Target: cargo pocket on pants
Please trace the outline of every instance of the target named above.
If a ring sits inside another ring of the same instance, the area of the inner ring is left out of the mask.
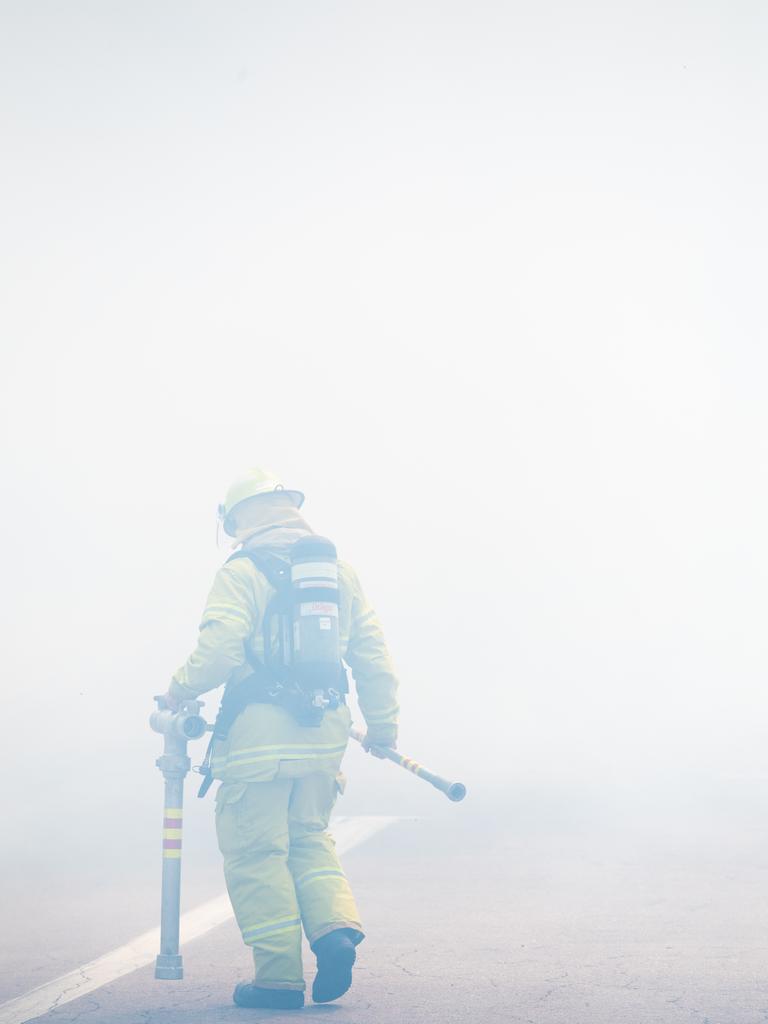
[[[243,843],[243,839],[239,823],[243,805],[243,799],[247,788],[245,783],[222,783],[217,791],[215,807],[215,818],[218,843],[220,851],[224,856],[236,852]]]

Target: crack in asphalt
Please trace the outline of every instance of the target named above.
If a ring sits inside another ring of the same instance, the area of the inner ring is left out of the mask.
[[[80,981],[62,990],[51,1005],[48,1012],[57,1008],[66,995],[73,991],[77,991],[82,985],[87,983],[90,979],[82,967],[77,969],[80,977]]]

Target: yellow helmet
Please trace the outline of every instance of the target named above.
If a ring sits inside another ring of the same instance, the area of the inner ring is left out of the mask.
[[[231,514],[235,507],[243,501],[253,497],[278,493],[287,495],[298,509],[303,504],[304,494],[297,490],[289,490],[285,488],[281,481],[268,471],[256,468],[252,468],[241,475],[231,484],[226,493],[224,501],[218,508],[218,513],[227,534],[234,535],[234,523],[231,518]]]

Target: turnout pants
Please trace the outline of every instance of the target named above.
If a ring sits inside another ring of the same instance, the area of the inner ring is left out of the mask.
[[[301,925],[311,943],[337,928],[347,927],[360,931],[359,917],[354,898],[335,851],[335,843],[327,831],[328,820],[340,788],[336,775],[312,770],[312,762],[282,761],[275,777],[267,782],[222,783],[217,794],[216,818],[219,847],[223,855],[225,876],[229,895],[245,944],[252,947],[255,966],[255,985],[266,988],[304,990],[301,952]]]

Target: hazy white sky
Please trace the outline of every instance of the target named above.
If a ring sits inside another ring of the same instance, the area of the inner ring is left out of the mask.
[[[767,8],[761,3],[219,2],[4,2],[0,46],[2,364],[5,692],[25,721],[33,711],[44,748],[62,764],[78,763],[95,741],[148,759],[157,745],[143,724],[149,701],[189,651],[210,578],[226,553],[216,548],[214,510],[230,477],[251,464],[267,464],[308,495],[307,516],[356,566],[386,628],[403,680],[403,747],[482,775],[496,770],[550,778],[692,773],[765,775],[767,519],[765,294]],[[30,735],[12,734],[10,755],[29,747]]]

